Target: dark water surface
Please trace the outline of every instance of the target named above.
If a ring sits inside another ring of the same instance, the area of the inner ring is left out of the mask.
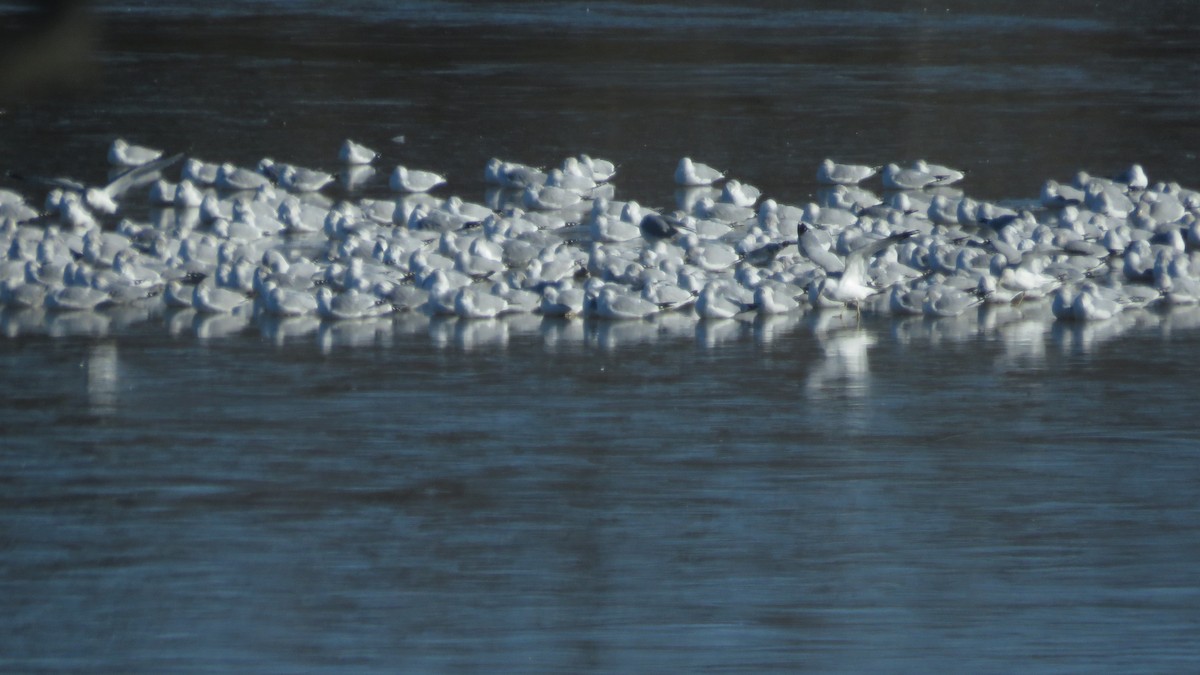
[[[191,315],[74,317],[3,313],[0,343],[0,670],[12,672],[556,672],[741,671],[1188,672],[1200,659],[1200,418],[1196,414],[1200,313],[1132,314],[1100,325],[1062,326],[1031,306],[937,321],[822,315],[742,322],[433,321],[404,317],[377,324],[228,326]],[[250,166],[263,156],[329,169],[347,136],[385,151],[383,166],[400,162],[449,172],[457,194],[482,193],[482,164],[491,155],[549,165],[581,150],[621,162],[618,197],[668,203],[673,164],[684,153],[726,168],[784,202],[807,201],[816,164],[824,156],[874,163],[923,157],[968,169],[967,194],[987,198],[1035,197],[1042,180],[1084,169],[1105,175],[1140,160],[1152,177],[1200,186],[1200,14],[1193,3],[1061,3],[1050,9],[960,0],[926,7],[891,3],[540,3],[103,3],[34,37],[39,18],[17,4],[0,4],[0,160],[4,169],[99,180],[113,136]]]

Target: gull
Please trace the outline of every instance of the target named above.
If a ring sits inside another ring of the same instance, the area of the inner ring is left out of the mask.
[[[843,164],[836,163],[831,159],[826,158],[819,166],[817,172],[817,181],[822,184],[837,185],[856,185],[862,181],[873,176],[879,171],[879,167],[872,167],[863,165]]]
[[[756,267],[766,267],[771,265],[779,254],[788,246],[798,244],[794,241],[784,241],[780,242],[769,242],[747,252],[743,257],[744,262]]]
[[[526,187],[522,195],[523,202],[526,208],[542,210],[559,210],[571,207],[582,202],[582,197],[577,192],[547,184],[541,187],[533,186]]]
[[[195,158],[187,158],[184,163],[181,175],[181,180],[189,180],[198,185],[213,185],[217,178],[220,168],[219,164],[205,162]]]
[[[593,240],[603,242],[617,242],[628,241],[642,236],[641,229],[638,224],[632,223],[618,217],[601,214],[593,218],[588,227]]]
[[[893,163],[888,163],[882,171],[882,180],[884,188],[895,189],[919,189],[938,184],[943,177],[915,169],[903,169]]]
[[[912,168],[917,171],[935,176],[937,179],[932,185],[942,186],[952,184],[963,179],[965,175],[965,172],[942,165],[931,164],[922,159],[918,159],[913,163]]]
[[[665,310],[672,310],[685,307],[695,302],[697,294],[682,287],[677,282],[666,279],[661,279],[646,284],[642,291],[641,296]]]
[[[639,229],[643,238],[649,241],[654,241],[673,238],[678,234],[681,229],[686,229],[682,221],[674,217],[651,213],[643,216],[639,223]]]
[[[761,195],[761,191],[752,185],[744,184],[734,178],[725,183],[718,201],[733,204],[740,207],[753,207]]]
[[[289,192],[316,192],[322,189],[334,180],[334,176],[327,172],[290,165],[283,165],[279,172],[277,179],[279,185]]]
[[[586,297],[584,289],[567,284],[561,286],[550,285],[544,286],[540,310],[542,314],[549,317],[574,317],[582,314]]]
[[[214,183],[217,187],[234,191],[252,191],[271,184],[269,177],[258,172],[235,166],[229,163],[220,164]]]
[[[597,187],[597,183],[588,176],[583,176],[578,174],[568,173],[561,169],[555,168],[548,172],[545,185],[548,187],[557,187],[578,193],[582,196],[591,194]]]
[[[722,281],[714,280],[705,284],[695,302],[695,309],[698,316],[707,319],[728,319],[754,308],[752,303],[742,301],[739,297],[736,289]]]
[[[520,313],[531,314],[537,312],[542,301],[542,294],[534,290],[529,290],[516,286],[511,279],[507,279],[495,282],[490,289],[490,294],[500,298],[508,305],[504,313]]]
[[[1142,190],[1147,188],[1149,184],[1148,178],[1140,164],[1134,163],[1125,171],[1114,178],[1115,182],[1126,184],[1130,190]]]
[[[217,286],[211,276],[195,286],[192,299],[192,307],[198,312],[208,314],[222,314],[231,313],[248,304],[251,299],[244,293]]]
[[[998,275],[997,283],[1002,287],[1017,294],[1024,299],[1031,300],[1036,300],[1046,296],[1062,285],[1061,280],[1043,272],[1038,264],[1025,264],[1015,267],[1005,266]],[[1033,257],[1032,262],[1041,260]]]
[[[1052,293],[1051,308],[1052,315],[1057,319],[1064,320],[1073,320],[1075,316],[1073,306],[1077,294],[1074,288],[1069,286],[1061,286]]]
[[[1108,185],[1093,179],[1084,190],[1085,195],[1084,202],[1085,206],[1092,211],[1108,216],[1126,217],[1135,210],[1135,205],[1122,188],[1116,186]]]
[[[932,197],[926,214],[930,221],[938,225],[955,225],[959,224],[959,219],[958,215],[960,203],[964,200],[952,198],[946,195],[939,194]]]
[[[1070,185],[1062,184],[1052,179],[1047,179],[1043,185],[1040,197],[1041,204],[1049,209],[1081,204],[1085,201],[1085,193],[1081,190]]]
[[[177,279],[173,279],[167,283],[163,293],[164,302],[168,308],[191,308],[194,296],[194,287],[187,285],[181,280]]]
[[[46,296],[51,289],[39,276],[40,265],[35,260],[26,260],[23,267],[24,274],[20,277],[14,277],[6,280],[0,284],[0,305],[5,305],[13,307],[26,307],[39,308],[44,306]]]
[[[590,157],[586,154],[580,154],[578,159],[580,164],[584,167],[589,170],[591,179],[598,183],[607,182],[615,175],[617,169],[614,163],[608,160]]]
[[[174,187],[171,204],[179,208],[199,208],[203,202],[205,195],[195,183],[188,179],[184,179]]]
[[[856,213],[862,210],[882,203],[881,199],[871,191],[855,186],[837,185],[832,188],[824,191],[823,197],[824,207],[846,210]]]
[[[141,264],[139,253],[131,247],[118,252],[114,257],[112,268],[114,272],[128,281],[131,285],[143,286],[156,291],[164,284],[161,272]]]
[[[1101,294],[1099,288],[1094,282],[1089,281],[1082,284],[1071,305],[1072,318],[1082,321],[1101,321],[1109,319],[1121,312],[1123,308],[1118,302]]]
[[[304,202],[293,196],[282,200],[277,209],[277,218],[289,233],[307,233],[321,231],[329,211],[318,206]]]
[[[164,153],[160,150],[131,144],[121,138],[117,138],[112,142],[108,154],[109,163],[116,166],[131,167],[140,166],[160,158]]]
[[[318,306],[317,299],[311,292],[281,287],[274,280],[266,282],[264,289],[263,312],[272,316],[303,316],[316,314]]]
[[[87,187],[79,183],[68,179],[56,178],[52,179],[36,178],[34,180],[62,191],[60,197],[60,202],[64,209],[82,207],[110,216],[118,210],[117,200],[123,197],[130,189],[153,182],[159,178],[162,170],[182,159],[181,153],[170,157],[157,159],[132,168],[120,174],[103,187]],[[74,202],[75,206],[69,201],[63,202],[61,198],[68,195],[78,196],[82,200]],[[79,217],[62,214],[72,220]],[[19,174],[11,174],[19,178]]]
[[[425,193],[447,182],[446,178],[436,173],[422,170],[414,170],[398,165],[391,174],[389,182],[391,189],[398,192],[417,193]]]
[[[712,240],[701,242],[695,234],[690,233],[682,239],[682,245],[687,255],[687,260],[692,264],[707,272],[718,272],[728,269],[741,262],[742,258],[733,247],[719,240]]]
[[[354,289],[350,289],[336,295],[327,286],[321,286],[317,292],[317,312],[322,318],[337,320],[351,320],[378,317],[393,311],[391,306],[381,299],[369,293],[362,293]]]
[[[343,142],[340,148],[338,158],[342,161],[349,165],[366,165],[371,163],[379,154],[365,146],[348,139]]]
[[[727,225],[745,223],[756,219],[756,214],[751,208],[727,202],[718,202],[709,197],[704,197],[696,202],[691,213],[698,218],[709,220],[714,220]]]
[[[893,286],[889,298],[889,307],[892,314],[918,316],[924,314],[924,305],[928,290],[924,287],[917,287],[909,288],[898,284]]]
[[[982,303],[982,299],[947,285],[938,284],[926,289],[922,306],[923,311],[926,316],[937,317],[957,317],[967,310],[977,306]]]
[[[545,184],[547,175],[539,169],[519,163],[503,161],[497,158],[492,158],[487,163],[484,174],[485,182],[507,188],[519,188],[523,189],[532,186],[540,186]]]
[[[612,285],[605,285],[600,291],[595,301],[595,315],[601,318],[620,320],[627,320],[644,319],[662,311],[659,306],[641,297],[620,291]]]
[[[689,157],[684,157],[679,160],[674,176],[676,184],[682,186],[707,186],[723,178],[724,173],[702,163],[693,162]]]
[[[570,176],[585,178],[593,181],[591,169],[583,165],[577,157],[566,157],[561,164],[561,170],[563,174]]]
[[[474,255],[465,250],[461,250],[454,257],[456,270],[474,279],[486,279],[502,272],[507,268],[502,261],[479,255]]]
[[[755,289],[754,296],[754,305],[760,314],[772,315],[789,313],[799,310],[801,306],[797,299],[789,294],[777,291],[777,287],[769,283],[764,283]]]
[[[423,284],[428,293],[426,308],[429,313],[436,315],[454,315],[455,311],[454,303],[458,290],[468,285],[473,281],[468,277],[456,272],[452,274],[441,268],[435,268]]]
[[[858,222],[859,216],[853,211],[847,208],[835,206],[822,207],[815,203],[810,202],[803,209],[800,215],[800,220],[805,223],[825,228],[842,229],[853,225]]]
[[[502,298],[494,294],[485,292],[474,286],[459,289],[454,298],[454,313],[462,318],[473,319],[490,319],[508,310],[508,303]]]
[[[104,291],[86,286],[68,285],[47,294],[44,301],[46,309],[69,311],[92,310],[103,304],[110,302],[111,298],[110,294]]]
[[[828,248],[828,238],[822,239],[815,230],[802,223],[798,229],[798,245],[803,255],[820,267],[828,274],[836,274],[841,272],[845,269],[846,263]]]
[[[846,257],[844,270],[839,273],[828,273],[824,279],[810,286],[809,299],[813,307],[850,306],[861,309],[861,302],[885,289],[876,288],[868,279],[866,272],[867,262],[869,258],[895,244],[912,236],[913,232],[909,231],[891,235],[868,244],[853,251]]]

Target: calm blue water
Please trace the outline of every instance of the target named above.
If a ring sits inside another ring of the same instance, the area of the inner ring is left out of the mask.
[[[1194,409],[1200,314],[1131,314],[1101,325],[1063,326],[1033,305],[948,320],[885,320],[830,314],[765,321],[700,323],[680,317],[634,323],[393,319],[378,324],[248,325],[174,314],[0,314],[0,670],[15,672],[527,672],[766,671],[1181,672],[1200,662],[1200,421]],[[549,164],[580,150],[621,161],[620,197],[669,203],[671,167],[683,153],[726,167],[784,201],[807,201],[816,163],[825,156],[873,162],[924,157],[969,169],[967,193],[986,198],[1033,198],[1042,179],[1143,163],[1152,177],[1199,186],[1198,13],[1189,2],[1127,7],[1092,2],[1029,13],[993,3],[951,2],[947,13],[869,2],[840,6],[592,3],[316,3],[109,3],[64,23],[81,52],[28,78],[4,50],[0,154],[5,169],[97,180],[112,136],[248,165],[265,156],[331,169],[340,140],[351,136],[411,163],[445,171],[482,195],[482,163],[492,155]],[[1,4],[4,43],[33,17]]]

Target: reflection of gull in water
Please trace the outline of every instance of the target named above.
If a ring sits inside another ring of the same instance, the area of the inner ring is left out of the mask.
[[[189,307],[187,308],[168,310],[165,315],[168,332],[172,337],[178,337],[186,331],[189,331],[198,313],[193,309]]]
[[[116,342],[106,342],[90,346],[85,361],[87,377],[86,387],[89,407],[92,413],[99,415],[111,414],[116,410],[120,385],[118,352]]]
[[[371,317],[357,320],[325,321],[321,324],[318,334],[318,343],[324,353],[335,347],[363,347],[389,344],[392,336],[392,321],[385,317]]]
[[[705,319],[697,322],[695,332],[697,345],[710,349],[714,348],[724,343],[737,340],[746,324],[735,319],[729,318],[721,319]]]
[[[1186,307],[1173,307],[1170,312],[1163,315],[1160,324],[1160,329],[1164,337],[1170,336],[1173,330],[1191,331],[1200,326],[1200,306],[1190,306]]]
[[[875,338],[865,330],[851,330],[824,336],[818,334],[817,338],[824,354],[822,362],[809,374],[806,384],[806,388],[810,397],[819,397],[831,389],[839,390],[848,396],[856,398],[864,397],[869,391],[870,379],[868,348],[876,343]]]
[[[907,345],[926,342],[934,346],[946,343],[956,343],[975,338],[978,333],[978,313],[970,312],[959,316],[934,318],[926,317],[910,317],[893,321],[892,333],[899,343]]]
[[[804,315],[804,319],[814,334],[819,336],[826,333],[843,329],[853,329],[858,328],[862,319],[852,311],[838,310],[821,310]]]
[[[685,338],[693,335],[698,319],[688,312],[676,311],[658,314],[650,319],[650,323],[656,327],[659,339]]]
[[[368,165],[354,165],[346,167],[340,174],[342,185],[346,191],[353,192],[363,187],[376,173],[376,169]]]
[[[1082,322],[1055,322],[1052,328],[1052,334],[1064,353],[1090,354],[1102,344],[1125,333],[1138,322],[1137,315],[1143,312],[1123,312],[1106,320]]]
[[[204,339],[213,339],[226,337],[240,333],[248,327],[251,318],[249,313],[217,314],[196,313],[191,326],[197,338]]]
[[[1004,347],[1004,352],[998,364],[1007,369],[1020,367],[1031,368],[1041,367],[1045,360],[1047,335],[1050,324],[1043,318],[1028,318],[1005,323],[998,328],[996,332]]]
[[[40,308],[8,308],[0,312],[0,328],[5,336],[13,338],[23,334],[35,334],[44,332],[46,327],[46,311]]]
[[[584,321],[552,317],[547,317],[542,320],[540,329],[544,345],[548,348],[556,348],[564,346],[576,347],[582,344],[586,338]]]
[[[658,330],[654,323],[647,321],[596,321],[597,327],[595,338],[600,347],[609,350],[615,349],[621,346],[653,342],[658,336]]]
[[[465,351],[481,348],[502,349],[507,346],[509,339],[509,332],[507,320],[501,319],[460,319],[455,326],[454,339],[456,346]]]
[[[446,315],[432,316],[428,326],[428,334],[432,344],[438,348],[444,348],[450,345],[454,337],[455,331],[455,325],[459,319]]]
[[[424,314],[415,312],[405,312],[393,315],[392,323],[394,334],[398,336],[414,336],[428,334],[431,318]]]
[[[282,346],[291,339],[311,335],[321,326],[321,320],[313,316],[277,317],[264,316],[259,318],[260,329],[263,336],[277,346]]]
[[[542,325],[542,317],[538,315],[530,313],[519,313],[507,315],[500,319],[505,323],[509,335],[522,336],[526,335],[533,336],[540,334]]]
[[[94,311],[83,310],[63,313],[51,313],[48,318],[47,333],[53,337],[74,337],[89,336],[94,337],[106,335],[109,331],[111,321],[107,315]]]
[[[787,314],[759,315],[753,323],[755,341],[764,346],[771,345],[783,336],[793,333],[803,320],[803,314],[795,313]]]

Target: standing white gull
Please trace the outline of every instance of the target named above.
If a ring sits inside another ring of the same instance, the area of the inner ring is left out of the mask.
[[[874,286],[867,276],[867,263],[870,258],[891,246],[912,236],[913,232],[902,232],[869,243],[853,251],[846,257],[844,270],[839,273],[828,273],[825,278],[810,286],[809,295],[810,302],[814,308],[844,306],[860,309],[863,301],[885,290]]]

